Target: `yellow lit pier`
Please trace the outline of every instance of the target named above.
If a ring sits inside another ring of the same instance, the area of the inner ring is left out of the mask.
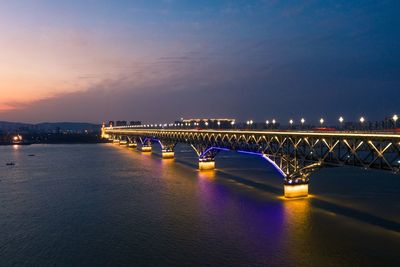
[[[203,171],[210,170],[214,170],[215,168],[215,161],[201,161],[200,159],[199,164],[199,170]]]
[[[152,147],[150,146],[142,146],[140,150],[142,151],[140,152],[148,153],[152,151]]]
[[[167,150],[163,150],[162,153],[162,158],[165,159],[173,159],[174,157],[174,152],[172,151]]]
[[[298,198],[307,197],[308,195],[308,184],[303,184],[289,185],[285,184],[284,187],[284,196],[287,198]]]

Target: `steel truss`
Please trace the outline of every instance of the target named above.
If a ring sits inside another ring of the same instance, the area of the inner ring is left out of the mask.
[[[120,139],[126,136],[133,136],[137,138],[149,138],[158,140],[172,151],[176,143],[185,143],[192,146],[201,160],[213,160],[219,150],[245,151],[259,154],[266,157],[280,169],[285,177],[285,184],[308,183],[310,174],[315,170],[322,167],[347,165],[361,167],[367,169],[379,169],[399,173],[400,169],[400,134],[370,133],[316,132],[298,132],[290,131],[286,132],[240,131],[198,130],[130,129],[117,129],[107,128],[105,132]]]

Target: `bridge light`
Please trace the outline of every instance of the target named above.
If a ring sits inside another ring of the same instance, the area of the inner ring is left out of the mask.
[[[206,120],[205,125],[206,126],[208,126],[208,122]]]
[[[339,118],[339,122],[342,123],[344,122],[344,119],[341,115]]]
[[[251,126],[253,124],[253,120],[251,120],[249,122]]]
[[[274,120],[273,118],[272,123],[275,124],[276,122],[275,118]]]
[[[231,121],[231,125],[234,125],[235,123],[235,121]]]
[[[220,121],[217,121],[217,125],[220,126]]]
[[[360,118],[360,123],[364,123],[365,122],[365,118],[363,117]]]
[[[305,121],[304,117],[303,119],[302,117],[301,120],[300,120],[302,125],[304,125]]]
[[[291,126],[294,122],[291,118],[289,121],[289,122]]]
[[[270,121],[269,123],[269,120],[266,120],[266,124],[269,125]]]
[[[246,124],[249,125],[250,123],[249,119],[247,122],[246,120]]]
[[[321,126],[324,122],[324,119],[322,117],[320,120],[320,121]]]

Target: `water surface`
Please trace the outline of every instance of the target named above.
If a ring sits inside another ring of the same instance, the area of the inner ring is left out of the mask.
[[[310,188],[312,198],[289,201],[282,199],[282,179],[262,158],[226,153],[217,156],[217,171],[201,173],[196,170],[196,159],[189,147],[179,145],[175,160],[162,160],[158,154],[143,155],[139,152],[109,144],[95,145],[36,145],[20,147],[0,147],[0,266],[24,265],[29,266],[81,266],[85,265],[132,266],[400,266],[398,255],[400,244],[400,199],[400,177],[387,173],[347,168],[323,169],[312,176]],[[5,166],[10,161],[16,162],[16,166]]]

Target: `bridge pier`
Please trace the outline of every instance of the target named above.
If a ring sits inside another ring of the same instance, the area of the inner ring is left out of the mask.
[[[174,158],[174,151],[169,149],[162,149],[162,158],[165,159],[170,159]]]
[[[148,152],[151,152],[152,151],[152,147],[149,145],[144,145],[140,148],[141,152],[146,152],[144,153]]]
[[[119,145],[124,146],[125,146],[129,143],[125,140],[120,140],[119,143]]]
[[[308,183],[306,184],[284,184],[284,197],[287,198],[298,198],[307,197],[308,195]]]
[[[203,171],[208,170],[214,170],[215,168],[215,161],[216,160],[207,158],[205,159],[203,158],[199,158],[199,170]]]
[[[128,142],[128,147],[131,148],[136,148],[137,147],[137,143],[135,142],[132,143],[131,141],[129,144]]]

